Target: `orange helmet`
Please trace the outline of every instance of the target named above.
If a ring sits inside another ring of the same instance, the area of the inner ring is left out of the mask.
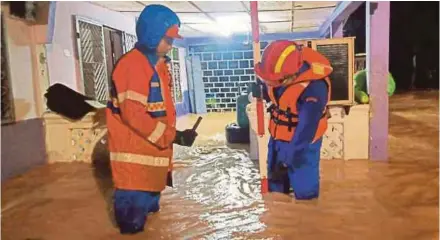
[[[261,62],[256,64],[254,68],[257,75],[264,81],[268,84],[273,85],[278,85],[280,80],[281,80],[287,76],[293,75],[298,73],[303,61],[302,46],[292,41],[284,40],[277,40],[268,45],[264,51]]]

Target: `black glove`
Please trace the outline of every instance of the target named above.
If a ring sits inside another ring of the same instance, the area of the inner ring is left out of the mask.
[[[87,113],[97,110],[86,102],[86,100],[92,100],[92,99],[73,90],[66,86],[62,84],[56,83],[48,88],[44,96],[46,97],[47,101],[47,106],[50,110],[63,116],[69,118],[73,120],[79,120],[84,117]]]
[[[188,130],[180,131],[176,131],[176,136],[174,142],[176,144],[183,146],[188,146],[188,147],[192,146],[195,140],[195,138],[199,135],[195,131],[191,129],[186,129]]]
[[[263,97],[261,95],[261,85],[259,83],[253,82],[252,82],[250,86],[252,92],[252,96],[255,98],[259,98]]]

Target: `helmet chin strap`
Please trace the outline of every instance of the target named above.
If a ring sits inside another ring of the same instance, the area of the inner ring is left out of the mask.
[[[287,76],[283,79],[280,80],[280,85],[285,86],[287,86],[293,84],[300,73],[298,72],[292,75],[288,76]]]
[[[283,81],[281,83],[282,86],[287,86],[293,83],[294,83],[295,80],[294,77],[291,77],[287,78]]]
[[[285,78],[279,81],[281,86],[287,86],[292,84],[295,83],[296,78],[305,71],[303,68],[306,65],[303,65],[308,63],[303,63],[300,68],[295,74],[283,77]]]

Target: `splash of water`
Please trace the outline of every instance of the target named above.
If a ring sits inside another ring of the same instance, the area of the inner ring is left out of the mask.
[[[203,239],[231,239],[235,232],[244,232],[253,233],[263,231],[265,226],[260,220],[260,216],[265,210],[260,191],[260,176],[258,170],[258,166],[249,158],[249,154],[245,151],[240,149],[232,149],[226,146],[216,139],[212,139],[211,144],[206,144],[185,151],[179,150],[175,156],[175,160],[176,164],[183,164],[190,167],[179,170],[175,177],[180,184],[176,185],[175,190],[183,194],[184,198],[194,201],[206,207],[207,211],[200,215],[200,219],[209,223],[213,230],[203,235]]]

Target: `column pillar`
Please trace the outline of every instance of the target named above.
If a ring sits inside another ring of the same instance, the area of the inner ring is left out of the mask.
[[[388,128],[389,110],[387,90],[389,65],[389,47],[390,13],[390,1],[384,1],[382,2],[366,2],[366,30],[367,80],[370,98],[370,131],[369,154],[370,159],[374,161],[388,161]]]

